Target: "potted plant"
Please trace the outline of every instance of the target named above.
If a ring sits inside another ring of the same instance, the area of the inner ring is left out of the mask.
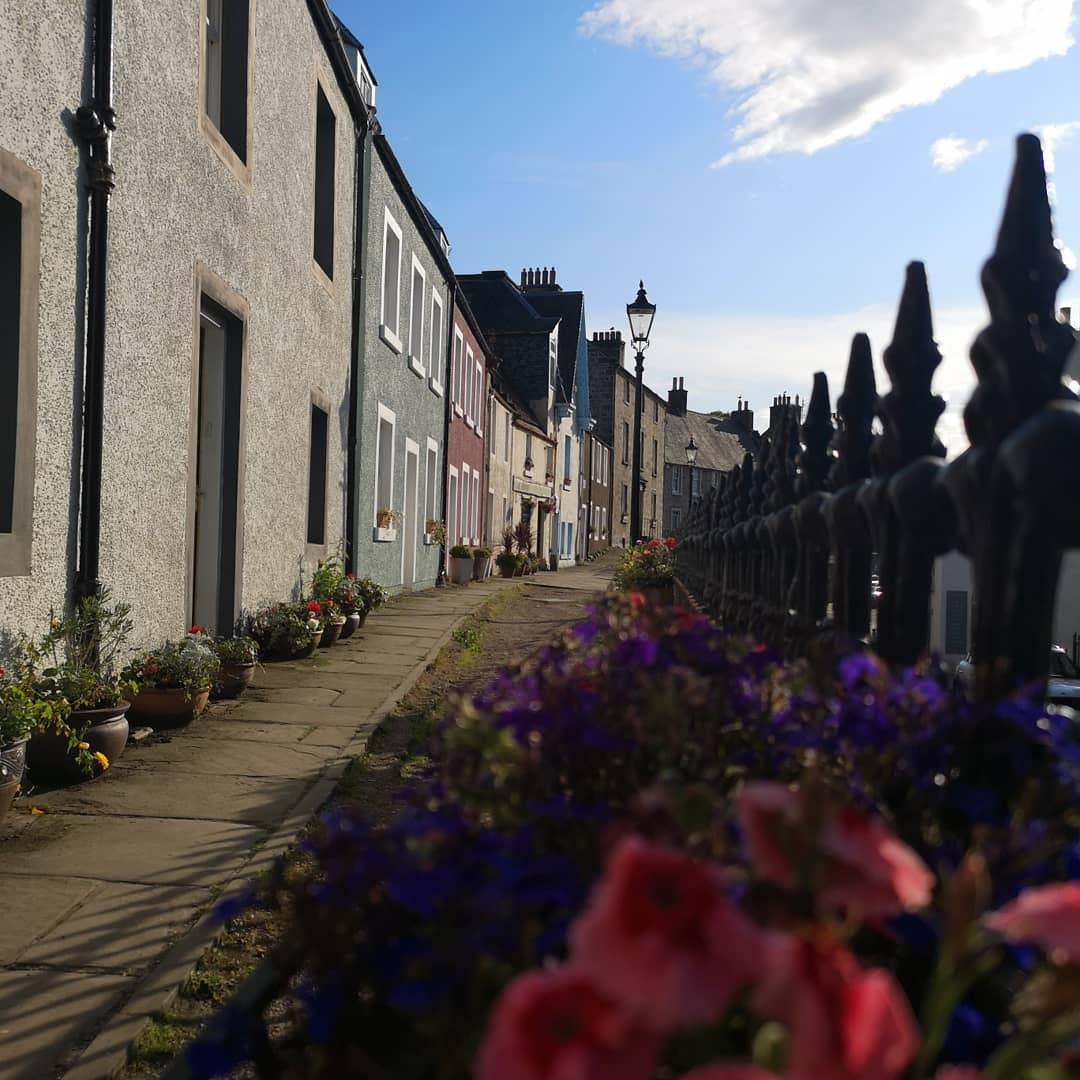
[[[239,696],[250,684],[254,675],[259,651],[257,643],[250,637],[234,636],[215,639],[214,645],[220,666],[220,670],[216,693],[217,697],[229,699]]]
[[[256,641],[263,659],[287,660],[310,654],[313,648],[311,632],[307,626],[309,615],[305,604],[278,603],[261,609],[246,619],[246,630],[248,635]]]
[[[674,602],[674,571],[673,552],[677,542],[669,536],[666,540],[652,539],[645,543],[638,542],[622,556],[614,574],[614,584],[619,591],[640,593],[647,601],[656,606],[671,606]]]
[[[492,558],[493,553],[491,548],[486,546],[480,546],[473,549],[473,576],[474,580],[483,581],[490,575]]]
[[[345,622],[340,631],[339,640],[344,640],[350,637],[361,624],[362,619],[359,607],[355,577],[352,573],[344,575],[333,599],[338,609],[345,618]]]
[[[321,643],[325,623],[323,616],[322,605],[316,600],[309,600],[303,607],[309,639],[309,648],[299,655],[305,656],[310,655]]]
[[[36,697],[32,683],[22,668],[10,672],[0,665],[0,823],[6,814],[19,788],[24,770],[27,744],[35,728],[51,725],[55,720],[55,711],[59,707]]]
[[[333,645],[339,640],[341,632],[347,621],[346,617],[340,610],[333,599],[319,600],[323,624],[323,628],[319,646],[328,647]]]
[[[503,551],[499,553],[495,561],[503,578],[511,578],[520,570],[520,558],[515,553]]]
[[[191,722],[207,705],[211,688],[219,676],[221,665],[214,640],[199,627],[193,627],[191,632],[178,642],[167,641],[160,647],[142,654],[131,661],[124,674],[139,683],[138,692],[131,697],[132,714],[143,719],[155,729],[178,727]]]
[[[534,541],[534,537],[529,525],[526,521],[522,520],[515,526],[513,531],[514,539],[514,545],[518,554],[524,555],[528,555],[532,548]]]
[[[356,598],[357,608],[360,618],[359,626],[363,626],[370,612],[379,608],[385,604],[388,595],[384,587],[369,577],[355,579],[353,587]]]
[[[393,541],[396,537],[396,527],[401,518],[400,512],[389,508],[379,508],[376,513],[376,540],[383,541]]]
[[[128,699],[137,689],[137,683],[125,672],[119,671],[119,660],[133,628],[128,604],[112,605],[106,591],[81,599],[72,612],[62,618],[52,616],[48,633],[38,642],[22,641],[21,675],[32,685],[34,696],[49,707],[27,746],[31,772],[54,779],[76,781],[102,774],[123,752],[128,738]]]
[[[450,579],[455,584],[466,585],[472,579],[474,562],[472,549],[465,545],[460,544],[452,546],[449,553],[450,571]]]

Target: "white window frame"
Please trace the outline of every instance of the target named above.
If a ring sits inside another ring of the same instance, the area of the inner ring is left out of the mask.
[[[402,522],[403,526],[407,516],[405,501],[407,487],[408,457],[411,451],[415,456],[417,463],[417,481],[414,493],[414,505],[413,510],[414,532],[412,536],[408,536],[403,527],[399,576],[403,587],[405,583],[404,568],[407,545],[411,543],[415,552],[413,584],[415,583],[419,569],[419,554],[416,550],[419,536],[424,534],[419,514],[419,507],[421,495],[419,480],[420,466],[420,446],[416,441],[406,437],[404,443],[403,464],[404,462]]]
[[[438,442],[434,439],[428,436],[426,440],[425,457],[424,514],[425,529],[424,534],[424,544],[431,544],[431,539],[426,530],[426,522],[429,517],[437,521],[439,517],[438,495],[439,491],[438,476]],[[434,464],[430,457],[434,452]]]
[[[408,363],[411,370],[422,379],[426,376],[423,353],[424,323],[424,299],[427,283],[426,272],[415,254],[411,254],[410,286]],[[417,300],[415,294],[417,273],[421,283],[419,305],[419,313],[420,321],[418,342],[413,341],[413,326]]]
[[[429,375],[429,387],[438,396],[442,396],[444,388],[441,379],[443,371],[439,361],[445,357],[442,351],[442,343],[445,333],[445,310],[442,299],[433,283],[431,293],[431,306],[429,336],[428,365]],[[433,311],[437,307],[439,311],[438,325],[439,329],[438,342],[434,333],[436,322]]]
[[[379,333],[382,340],[399,355],[405,350],[399,335],[400,331],[401,285],[400,279],[401,263],[403,252],[403,238],[401,229],[388,207],[384,207],[384,222],[382,252],[382,272],[380,286],[380,320]],[[398,242],[397,281],[397,309],[394,313],[394,326],[389,325],[386,316],[386,294],[387,268],[386,264],[387,246],[387,237],[390,230],[394,233]]]
[[[464,336],[459,326],[455,322],[453,347],[451,361],[450,386],[450,394],[455,414],[463,416],[461,397],[461,370],[464,360]]]
[[[569,434],[564,434],[564,454],[565,458],[563,466],[563,483],[564,487],[568,487],[571,483],[572,479],[572,436]]]
[[[497,450],[496,446],[498,429],[497,418],[497,408],[495,399],[493,395],[487,398],[488,428],[489,437],[488,441],[489,449],[489,455],[495,458]]]
[[[484,430],[483,426],[485,410],[484,405],[484,388],[483,366],[479,357],[474,357],[476,386],[475,391],[476,403],[475,412],[477,436],[482,437]]]
[[[378,401],[375,447],[375,476],[372,525],[375,531],[375,540],[383,542],[396,540],[396,531],[392,526],[387,529],[380,529],[377,523],[379,509],[384,508],[379,506],[381,454],[381,437],[382,421],[388,421],[392,429],[389,475],[390,481],[390,491],[387,509],[394,509],[393,501],[395,478],[396,434],[396,413]]]
[[[480,540],[480,518],[479,511],[480,489],[479,483],[480,479],[480,473],[474,469],[472,477],[472,536],[474,544],[479,544]]]
[[[458,536],[450,544],[465,544],[469,542],[468,535],[466,531],[469,527],[470,517],[469,511],[471,499],[471,483],[472,471],[470,466],[463,461],[460,472],[458,520]]]
[[[475,383],[474,372],[475,358],[471,346],[466,343],[464,350],[463,368],[464,398],[464,408],[466,423],[471,427],[476,427],[475,412]]]
[[[446,496],[446,519],[447,541],[446,548],[448,553],[450,547],[458,542],[454,537],[460,522],[460,513],[459,509],[460,499],[461,480],[457,469],[451,465],[448,469],[448,486]],[[450,499],[449,495],[451,486],[455,489],[457,495],[455,499]]]
[[[504,434],[504,462],[508,464],[511,460],[512,436],[512,424],[510,410],[504,410],[505,423]]]
[[[606,539],[607,535],[607,508],[603,506],[601,508],[601,539]]]

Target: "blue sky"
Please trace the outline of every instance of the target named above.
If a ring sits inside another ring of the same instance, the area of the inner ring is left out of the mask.
[[[760,0],[753,10],[734,0],[548,0],[535,6],[471,0],[454,5],[414,0],[377,4],[338,0],[337,12],[364,43],[377,78],[380,119],[415,187],[447,230],[458,271],[556,265],[563,287],[584,289],[590,331],[625,324],[624,306],[642,276],[659,308],[645,371],[657,389],[684,375],[693,408],[731,408],[740,392],[763,410],[774,393],[806,391],[814,367],[840,378],[851,333],[866,328],[879,355],[887,340],[905,263],[914,257],[926,261],[945,360],[938,383],[951,402],[943,433],[954,449],[963,444],[956,412],[970,388],[965,349],[984,319],[977,272],[992,246],[1016,133],[1040,125],[1080,122],[1080,49],[1071,48],[1075,0],[904,0]],[[1059,232],[1063,245],[1080,252],[1080,123],[1054,147]],[[1061,293],[1080,312],[1080,286],[1074,276]],[[948,136],[965,141],[939,145],[936,167],[931,146]],[[749,159],[714,166],[732,153]]]

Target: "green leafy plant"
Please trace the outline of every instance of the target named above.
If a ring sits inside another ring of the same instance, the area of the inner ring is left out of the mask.
[[[639,590],[645,588],[671,585],[674,580],[674,568],[673,551],[676,543],[673,538],[662,541],[656,539],[637,544],[622,556],[614,574],[614,585],[621,591]]]
[[[377,527],[385,529],[394,527],[401,521],[401,513],[396,510],[388,508],[380,508],[377,512],[376,517]]]
[[[308,615],[305,605],[280,603],[259,610],[246,618],[246,633],[257,642],[262,656],[287,657],[295,655],[310,647],[310,632],[307,625]]]
[[[480,559],[487,558],[491,558],[493,552],[491,548],[486,546],[480,546],[473,549],[472,553],[474,557]]]
[[[375,610],[383,606],[388,598],[388,594],[383,586],[369,577],[355,578],[353,586],[357,600],[357,606],[368,612]]]
[[[472,549],[465,545],[459,544],[452,546],[449,553],[452,558],[473,559],[473,554]]]
[[[103,590],[100,594],[83,598],[70,613],[61,618],[51,613],[49,630],[40,641],[22,640],[26,677],[33,686],[35,696],[54,705],[63,702],[72,711],[115,706],[137,687],[129,675],[119,670],[119,662],[134,626],[128,604],[111,604],[108,592]]]
[[[320,602],[337,600],[345,580],[345,574],[342,560],[337,553],[319,561],[312,577],[311,590],[311,596]]]
[[[517,568],[521,563],[521,557],[511,552],[502,551],[495,557],[496,564],[502,571],[508,568],[512,570]]]
[[[54,726],[58,720],[62,721],[67,710],[66,702],[54,702],[43,700],[35,694],[34,687],[24,670],[18,667],[10,672],[0,665],[0,748],[28,738],[34,730]]]
[[[445,546],[447,536],[445,523],[441,521],[433,519],[429,519],[426,523],[426,531],[432,538],[432,543],[441,547]]]
[[[214,639],[202,633],[190,633],[178,642],[167,641],[161,647],[144,653],[132,660],[125,670],[125,676],[146,688],[183,690],[189,698],[211,686],[219,675],[221,664]]]
[[[244,636],[220,637],[214,641],[214,647],[220,663],[223,667],[232,667],[246,665],[257,661],[259,653],[259,646],[254,639]]]
[[[516,538],[515,528],[508,526],[503,531],[501,539],[502,544],[503,554],[509,555],[513,554],[515,548]]]

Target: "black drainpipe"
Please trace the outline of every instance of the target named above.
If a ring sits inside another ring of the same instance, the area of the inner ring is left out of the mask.
[[[354,236],[349,394],[346,479],[345,570],[349,573],[356,573],[356,512],[358,459],[358,415],[360,404],[359,380],[364,306],[364,258],[366,246],[365,213],[365,157],[368,126],[364,123],[355,126]]]
[[[443,377],[445,407],[444,412],[444,450],[442,471],[443,513],[444,525],[449,526],[449,512],[446,502],[448,495],[449,457],[449,437],[452,412],[451,397],[452,355],[457,284],[452,278],[448,282],[449,304],[449,314],[447,332],[447,347]],[[439,566],[436,585],[445,585],[447,580],[446,569],[446,557],[448,548],[445,541],[440,551]]]
[[[111,133],[115,130],[116,119],[112,104],[113,48],[113,0],[96,0],[93,46],[93,84],[91,102],[76,109],[76,130],[87,149],[87,180],[90,214],[84,370],[82,460],[79,497],[79,542],[75,589],[78,599],[101,592],[100,569],[101,500],[106,322],[109,200],[114,187],[114,172],[111,162]]]

